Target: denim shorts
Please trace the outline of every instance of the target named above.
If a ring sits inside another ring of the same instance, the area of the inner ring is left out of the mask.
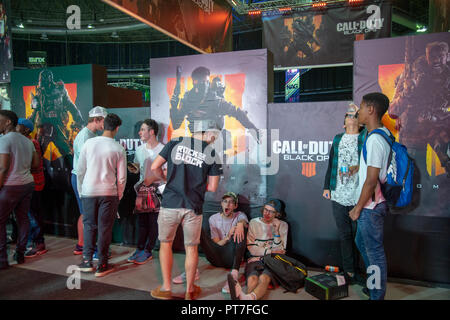
[[[160,242],[172,242],[174,239],[179,225],[182,225],[184,237],[184,242],[185,246],[194,246],[200,244],[200,239],[202,223],[202,215],[196,215],[193,209],[177,208],[176,209],[170,208],[165,208],[161,207],[158,218],[158,233]]]

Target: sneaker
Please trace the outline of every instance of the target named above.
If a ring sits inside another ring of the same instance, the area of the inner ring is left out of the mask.
[[[94,267],[92,261],[85,260],[80,264],[78,265],[78,269],[79,268],[81,272],[90,272],[94,271]]]
[[[230,292],[228,281],[227,281],[223,287],[222,288],[222,293],[227,294],[231,293]]]
[[[79,255],[83,254],[83,246],[81,246],[77,244],[76,245],[76,246],[73,252],[74,255]]]
[[[134,262],[134,263],[139,265],[144,264],[152,259],[152,253],[147,251],[143,250],[140,255],[138,255]]]
[[[102,277],[114,271],[114,266],[111,264],[106,263],[98,265],[96,272],[95,271],[95,276],[98,277]]]
[[[139,250],[137,249],[127,260],[127,262],[132,263],[134,263],[138,255],[140,255],[143,250]]]
[[[161,290],[161,286],[158,286],[158,287],[150,292],[151,296],[156,299],[167,300],[172,299],[172,295],[171,291],[165,291]]]
[[[93,261],[99,261],[98,255],[98,251],[96,249],[93,255]],[[110,259],[112,255],[110,248],[108,251],[108,259]]]
[[[14,255],[14,260],[16,260],[17,264],[23,264],[25,262],[25,258],[23,253],[18,253],[17,251]]]
[[[197,299],[201,292],[201,288],[198,286],[194,284],[194,290],[191,292],[186,292],[185,296],[185,300],[197,300]]]
[[[234,300],[239,300],[239,296],[241,295],[242,289],[240,285],[233,277],[230,273],[227,276],[228,285],[230,290],[231,299]]]
[[[186,275],[184,271],[183,273],[178,276],[172,279],[173,283],[178,284],[182,284],[186,282]],[[199,280],[199,271],[197,268],[195,276],[195,281]]]
[[[33,248],[25,253],[25,258],[29,258],[36,257],[36,256],[45,254],[45,253],[49,251],[45,248],[45,244],[43,244],[45,243],[39,244],[34,248]]]

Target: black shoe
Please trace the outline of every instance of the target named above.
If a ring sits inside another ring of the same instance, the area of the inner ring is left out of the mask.
[[[92,261],[86,260],[85,260],[79,265],[78,266],[81,272],[90,272],[94,271],[94,267]]]
[[[103,264],[99,264],[95,273],[95,276],[98,277],[102,277],[114,271],[114,267],[112,264],[104,263]]]
[[[17,264],[23,264],[25,262],[25,258],[23,253],[16,252],[14,255],[14,260],[18,261],[17,262]]]

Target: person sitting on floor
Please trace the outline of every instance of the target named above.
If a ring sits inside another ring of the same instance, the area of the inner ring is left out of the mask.
[[[280,200],[276,199],[270,199],[264,206],[262,210],[262,217],[253,218],[250,222],[247,237],[247,247],[251,255],[247,262],[245,272],[247,280],[247,294],[244,293],[239,283],[235,280],[230,273],[227,278],[230,290],[230,295],[233,300],[260,300],[266,293],[270,283],[274,281],[271,273],[264,265],[261,258],[268,254],[275,253],[285,254],[286,248],[288,229],[288,225],[285,221],[279,220],[283,218],[282,207]]]

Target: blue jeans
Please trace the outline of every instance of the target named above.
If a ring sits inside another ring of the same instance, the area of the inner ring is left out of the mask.
[[[383,245],[384,225],[384,221],[387,211],[387,206],[385,202],[379,204],[373,209],[363,209],[357,221],[357,230],[355,242],[363,258],[366,268],[370,266],[378,266],[380,272],[379,287],[373,289],[369,288],[371,300],[383,300],[386,292],[387,276],[387,265],[385,253]],[[369,273],[368,276],[368,280],[370,283],[371,278]]]
[[[18,237],[17,241],[16,252],[20,254],[25,254],[27,242],[28,239],[29,225],[28,213],[34,187],[34,183],[29,183],[31,184],[12,186],[3,186],[0,190],[0,265],[8,265],[6,229],[6,223],[10,215],[14,210],[17,221],[18,227]]]
[[[77,175],[76,175],[72,173],[71,176],[71,184],[75,194],[79,210],[80,215],[84,214],[83,213],[83,209],[82,202],[78,193],[77,184]]]

